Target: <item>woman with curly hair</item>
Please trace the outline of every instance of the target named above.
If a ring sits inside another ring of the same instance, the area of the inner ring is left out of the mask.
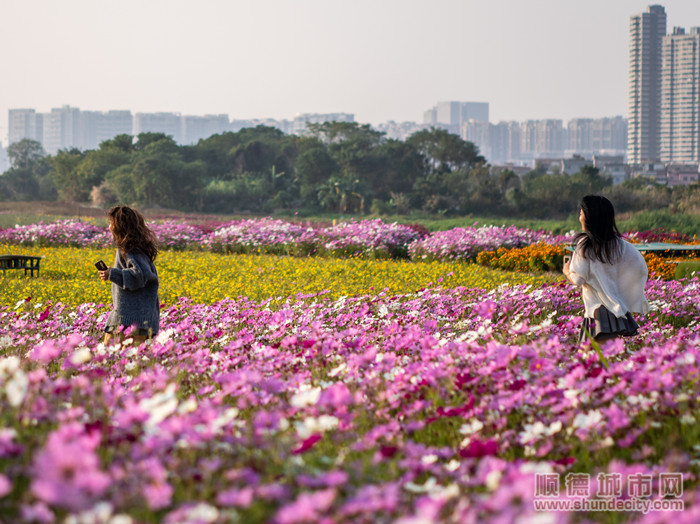
[[[580,287],[585,309],[584,319],[579,336],[579,342],[583,343],[590,337],[599,342],[620,337],[637,335],[639,327],[631,313],[648,313],[649,305],[645,297],[645,286],[648,275],[647,263],[637,249],[623,239],[616,225],[614,207],[606,197],[595,195],[586,195],[581,201],[579,219],[582,230],[575,239],[576,247],[570,261],[564,264],[563,273],[576,286]]]
[[[159,329],[159,280],[154,262],[158,253],[156,236],[148,227],[142,214],[129,206],[116,206],[107,213],[110,231],[117,249],[113,267],[99,271],[99,275],[102,280],[111,282],[113,307],[106,322],[104,344],[110,344],[114,339],[119,340],[120,328],[135,327],[131,334],[136,346],[157,334]]]

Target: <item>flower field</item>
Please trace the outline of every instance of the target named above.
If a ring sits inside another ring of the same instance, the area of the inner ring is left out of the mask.
[[[157,263],[160,280],[160,299],[168,306],[184,296],[198,303],[211,303],[227,298],[242,295],[254,300],[284,300],[291,295],[325,292],[331,298],[385,291],[391,294],[412,292],[432,284],[453,287],[461,286],[491,288],[510,282],[515,278],[525,284],[539,284],[557,279],[551,275],[519,275],[454,261],[417,264],[403,260],[342,259],[315,257],[303,259],[283,256],[229,255],[198,251],[181,251],[165,250],[158,256]],[[22,271],[8,271],[0,288],[0,304],[12,305],[28,296],[40,304],[48,301],[74,305],[88,302],[111,304],[110,287],[98,278],[93,262],[101,259],[111,266],[114,258],[114,249],[71,248],[7,246],[0,244],[0,252],[43,256],[39,278],[25,278]]]
[[[99,342],[109,300],[109,287],[98,279],[93,264],[100,257],[110,264],[114,250],[104,247],[1,246],[0,251],[43,255],[41,276],[33,279],[9,270],[0,289],[0,522],[171,523],[270,522],[274,523],[571,522],[655,522],[692,523],[700,521],[700,424],[698,381],[700,377],[700,279],[650,280],[646,292],[653,311],[639,320],[641,336],[597,346],[575,344],[583,308],[577,290],[554,274],[508,273],[457,260],[432,262],[215,253],[205,250],[164,250],[156,261],[161,279],[161,332],[150,345],[105,347]],[[591,500],[601,486],[597,474],[653,477],[651,499],[660,497],[660,473],[683,474],[683,512],[534,512],[537,474],[560,474],[562,491],[566,474],[591,474]]]
[[[202,250],[218,253],[257,254],[281,254],[298,256],[317,255],[379,259],[411,257],[416,260],[473,260],[480,251],[502,247],[519,247],[539,242],[560,243],[570,241],[571,235],[555,236],[543,231],[494,226],[462,228],[430,234],[420,227],[384,222],[380,219],[342,222],[329,227],[317,227],[312,224],[300,224],[271,218],[236,221],[204,227],[184,222],[169,221],[149,223],[164,248]],[[72,220],[65,220],[46,224],[42,223],[16,227],[0,231],[0,243],[36,247],[105,247],[110,245],[111,239],[107,229],[89,223]]]

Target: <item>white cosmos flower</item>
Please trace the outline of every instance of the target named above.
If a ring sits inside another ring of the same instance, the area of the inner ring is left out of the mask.
[[[477,419],[473,419],[470,423],[466,423],[461,426],[459,432],[464,435],[469,435],[475,433],[479,431],[484,427],[482,422]]]
[[[307,417],[302,421],[298,421],[294,423],[295,430],[300,438],[305,439],[315,433],[321,433],[335,428],[338,426],[339,420],[335,417],[327,415],[322,415],[318,417]]]
[[[91,352],[87,347],[83,346],[78,348],[71,354],[70,358],[70,362],[74,365],[79,365],[88,362],[91,358]]]
[[[152,398],[143,399],[139,404],[139,408],[151,415],[145,425],[154,426],[158,424],[175,412],[178,406],[178,402],[175,391],[176,389],[175,384],[170,383],[164,392],[155,394]]]
[[[573,422],[573,426],[576,428],[591,428],[599,424],[603,419],[603,417],[599,410],[592,410],[585,414],[581,413],[577,414]]]
[[[23,402],[28,390],[29,381],[26,375],[23,371],[18,369],[15,372],[12,378],[6,383],[5,390],[6,395],[11,406],[18,407]]]
[[[319,401],[321,393],[321,388],[318,387],[302,386],[298,392],[294,394],[290,400],[290,404],[294,407],[299,408],[314,405]]]

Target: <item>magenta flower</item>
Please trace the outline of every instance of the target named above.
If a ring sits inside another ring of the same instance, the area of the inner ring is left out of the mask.
[[[466,448],[462,448],[459,453],[462,458],[478,458],[491,455],[497,455],[499,446],[497,442],[491,439],[483,441],[474,438],[467,446]]]
[[[302,441],[300,445],[292,451],[292,454],[301,454],[309,450],[315,446],[317,442],[321,440],[322,436],[320,433],[316,433],[309,436],[309,437]]]

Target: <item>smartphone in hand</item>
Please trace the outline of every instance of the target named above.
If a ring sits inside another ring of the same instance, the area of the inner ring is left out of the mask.
[[[108,268],[104,262],[103,260],[99,260],[95,265],[96,268],[101,271],[107,270]]]

